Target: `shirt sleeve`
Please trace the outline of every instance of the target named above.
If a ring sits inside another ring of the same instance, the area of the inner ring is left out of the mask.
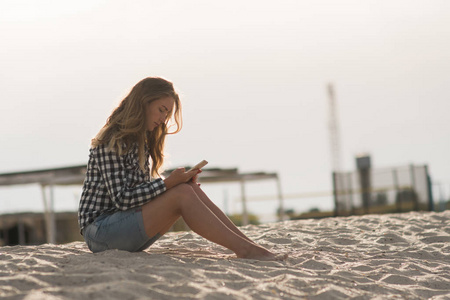
[[[121,210],[126,210],[133,207],[141,206],[165,191],[166,187],[163,180],[160,177],[152,181],[141,180],[139,174],[140,170],[136,160],[134,165],[127,162],[127,155],[119,155],[113,151],[108,150],[105,145],[98,145],[94,154],[102,180],[105,184],[107,190],[111,199],[117,208]]]

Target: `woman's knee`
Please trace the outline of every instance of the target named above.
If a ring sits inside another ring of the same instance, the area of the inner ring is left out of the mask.
[[[192,186],[188,183],[182,183],[172,188],[174,193],[176,193],[176,196],[180,199],[189,199],[194,197],[195,196],[195,192]]]
[[[177,198],[179,205],[178,205],[180,208],[186,205],[192,206],[194,203],[192,202],[201,202],[201,200],[197,194],[193,186],[192,186],[188,183],[184,183],[178,185],[174,188],[176,193],[175,197]]]

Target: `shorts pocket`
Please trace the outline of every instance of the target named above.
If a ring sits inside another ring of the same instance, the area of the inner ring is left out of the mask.
[[[94,253],[95,253],[103,251],[110,249],[106,243],[99,240],[97,234],[98,227],[96,223],[94,222],[87,226],[84,231],[84,238],[87,244],[89,249]]]
[[[120,212],[113,215],[103,224],[101,230],[103,235],[103,230],[106,238],[105,241],[108,245],[110,249],[115,249],[127,251],[132,252],[137,251],[148,238],[143,240],[141,236],[139,225],[137,221],[136,216],[134,210],[125,212]]]

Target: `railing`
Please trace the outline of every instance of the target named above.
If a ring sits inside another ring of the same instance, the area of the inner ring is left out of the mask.
[[[431,182],[428,172],[427,166],[417,166],[411,165],[402,167],[383,169],[372,169],[365,175],[358,172],[359,171],[333,173],[333,190],[335,205],[335,215],[345,215],[375,213],[400,212],[415,210],[434,210],[432,194]],[[367,181],[369,184],[362,184]],[[366,176],[363,181],[363,176]]]

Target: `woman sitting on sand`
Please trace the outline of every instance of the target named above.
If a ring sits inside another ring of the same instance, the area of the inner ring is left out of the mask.
[[[105,125],[92,141],[87,171],[80,202],[78,218],[81,232],[91,252],[98,252],[110,249],[116,249],[134,252],[146,249],[167,231],[181,215],[192,230],[207,239],[231,250],[240,258],[267,260],[275,260],[275,255],[247,238],[208,197],[196,183],[197,175],[201,170],[195,169],[187,171],[183,168],[176,169],[165,179],[160,178],[159,169],[163,163],[164,156],[163,151],[170,120],[175,121],[176,129],[173,133],[179,132],[181,128],[181,106],[178,94],[174,90],[172,83],[161,78],[145,78],[134,86],[131,91],[121,102],[108,119]],[[149,156],[152,162],[151,173],[149,166]]]

